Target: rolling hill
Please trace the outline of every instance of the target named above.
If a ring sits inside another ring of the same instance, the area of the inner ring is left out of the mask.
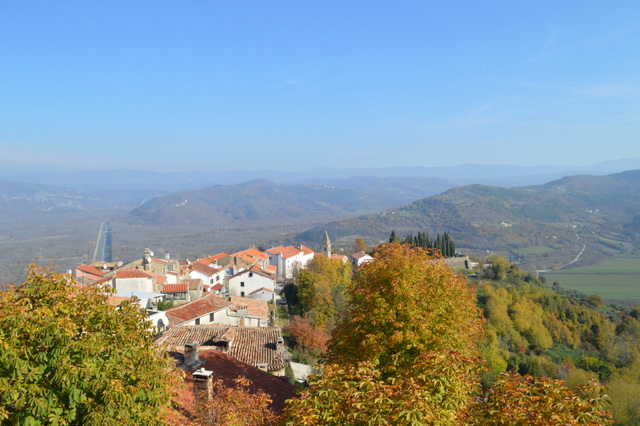
[[[447,232],[454,238],[458,246],[473,252],[497,251],[515,258],[524,265],[546,268],[556,268],[573,261],[582,252],[579,261],[583,263],[616,253],[636,250],[640,245],[640,169],[604,176],[570,176],[542,185],[510,188],[476,185],[453,188],[441,194],[417,201],[402,207],[318,226],[297,236],[298,241],[318,242],[326,229],[334,239],[353,239],[359,236],[373,242],[385,240],[392,229],[400,236],[425,230],[431,234]]]
[[[379,211],[418,198],[418,194],[431,194],[438,193],[451,186],[438,180],[432,179],[388,178],[362,177],[342,181],[332,180],[325,180],[318,184],[283,185],[260,179],[240,184],[211,186],[203,189],[182,191],[149,200],[130,212],[128,216],[133,223],[144,223],[150,225],[220,224],[246,221],[277,222],[281,223],[307,221],[318,222],[335,218],[343,218],[374,211]]]

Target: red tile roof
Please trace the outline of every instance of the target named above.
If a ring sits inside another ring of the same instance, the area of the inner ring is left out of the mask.
[[[223,252],[218,254],[199,259],[194,262],[195,263],[200,263],[208,266],[216,261],[229,256],[229,254]]]
[[[235,253],[237,254],[233,254],[232,257],[235,257],[250,263],[254,263],[258,261],[258,260],[253,257],[243,253]]]
[[[248,308],[248,312],[249,316],[257,317],[262,318],[269,318],[270,314],[268,304],[266,301],[256,300],[244,297],[232,296],[231,299],[233,306],[232,310],[236,311],[239,306],[245,306]]]
[[[370,256],[363,252],[358,252],[351,254],[351,258],[352,257],[356,259],[360,259],[364,257],[370,257]]]
[[[308,255],[314,253],[315,251],[303,245],[301,245],[300,248],[304,255]]]
[[[210,276],[214,275],[219,272],[219,269],[214,268],[202,263],[198,262],[195,262],[190,265],[190,269],[193,271],[199,272],[206,275]]]
[[[210,325],[188,326],[178,326],[169,328],[154,344],[169,350],[182,350],[186,342],[193,341],[198,342],[201,347],[208,348],[221,348],[223,343],[229,342],[227,353],[240,361],[251,365],[266,364],[269,371],[279,371],[285,368],[284,353],[276,347],[276,341],[283,338],[281,329],[276,327],[236,327],[217,324]]]
[[[75,268],[85,273],[86,273],[98,276],[102,276],[106,271],[100,270],[92,266],[88,265],[80,265]]]
[[[240,271],[232,276],[231,278],[233,278],[246,274],[250,272],[253,272],[265,277],[275,280],[275,276],[273,273],[263,270],[260,265],[254,265],[251,269],[245,270]]]
[[[253,383],[249,390],[255,392],[261,391],[269,395],[272,401],[269,407],[280,414],[286,406],[285,400],[297,397],[297,388],[284,378],[276,376],[237,360],[229,355],[217,350],[199,350],[199,356],[203,364],[197,368],[204,368],[213,372],[213,378],[222,380],[224,384],[230,387],[235,385],[234,380],[241,376],[245,377]],[[192,374],[187,373],[185,376],[186,388],[177,389],[183,407],[194,410],[194,394]],[[182,352],[169,352],[179,363],[185,358]],[[192,369],[190,373],[196,370]]]
[[[233,303],[215,294],[209,294],[199,299],[181,306],[167,310],[166,314],[171,326],[178,325],[184,322],[189,321],[207,314],[213,312],[232,306]]]
[[[289,258],[297,255],[303,253],[303,251],[296,247],[292,246],[286,246],[288,247],[281,246],[277,246],[266,251],[269,253],[274,254],[278,254],[285,258]]]
[[[236,253],[233,255],[244,255],[249,256],[255,259],[267,260],[269,257],[266,253],[256,249],[251,248],[246,250],[244,250]]]
[[[174,293],[187,292],[189,289],[189,284],[187,283],[175,283],[173,284],[165,284],[162,289],[162,293]]]
[[[148,272],[142,270],[136,269],[130,269],[128,270],[121,270],[115,271],[114,276],[116,279],[133,278],[152,278],[152,274]]]

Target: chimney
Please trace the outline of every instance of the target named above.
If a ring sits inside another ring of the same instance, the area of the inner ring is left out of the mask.
[[[170,253],[168,252],[166,252],[165,256],[165,260],[170,260]]]
[[[195,399],[196,405],[202,405],[207,403],[212,400],[213,395],[212,384],[212,377],[213,371],[206,370],[205,368],[201,368],[201,369],[194,371],[192,375],[194,382],[194,389]]]
[[[184,359],[185,369],[190,370],[198,367],[201,363],[198,355],[198,351],[199,343],[195,341],[186,341],[184,348]]]
[[[284,351],[284,340],[281,336],[276,339],[276,349],[279,353],[280,352]]]
[[[238,305],[237,310],[237,314],[242,317],[247,317],[248,315],[248,306],[244,305]]]

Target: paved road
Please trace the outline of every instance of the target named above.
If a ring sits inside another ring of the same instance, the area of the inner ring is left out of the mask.
[[[557,270],[562,269],[578,261],[581,256],[585,250],[586,248],[586,244],[584,244],[582,249],[581,250],[575,258],[575,259],[568,263],[556,268],[552,269],[537,270],[536,272],[539,273],[549,272]]]

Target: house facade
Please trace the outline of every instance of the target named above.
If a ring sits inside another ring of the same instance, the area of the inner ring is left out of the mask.
[[[228,291],[230,296],[250,297],[251,294],[261,289],[267,289],[273,292],[274,297],[275,299],[275,276],[263,270],[258,265],[250,269],[241,271],[230,277],[228,281]]]

